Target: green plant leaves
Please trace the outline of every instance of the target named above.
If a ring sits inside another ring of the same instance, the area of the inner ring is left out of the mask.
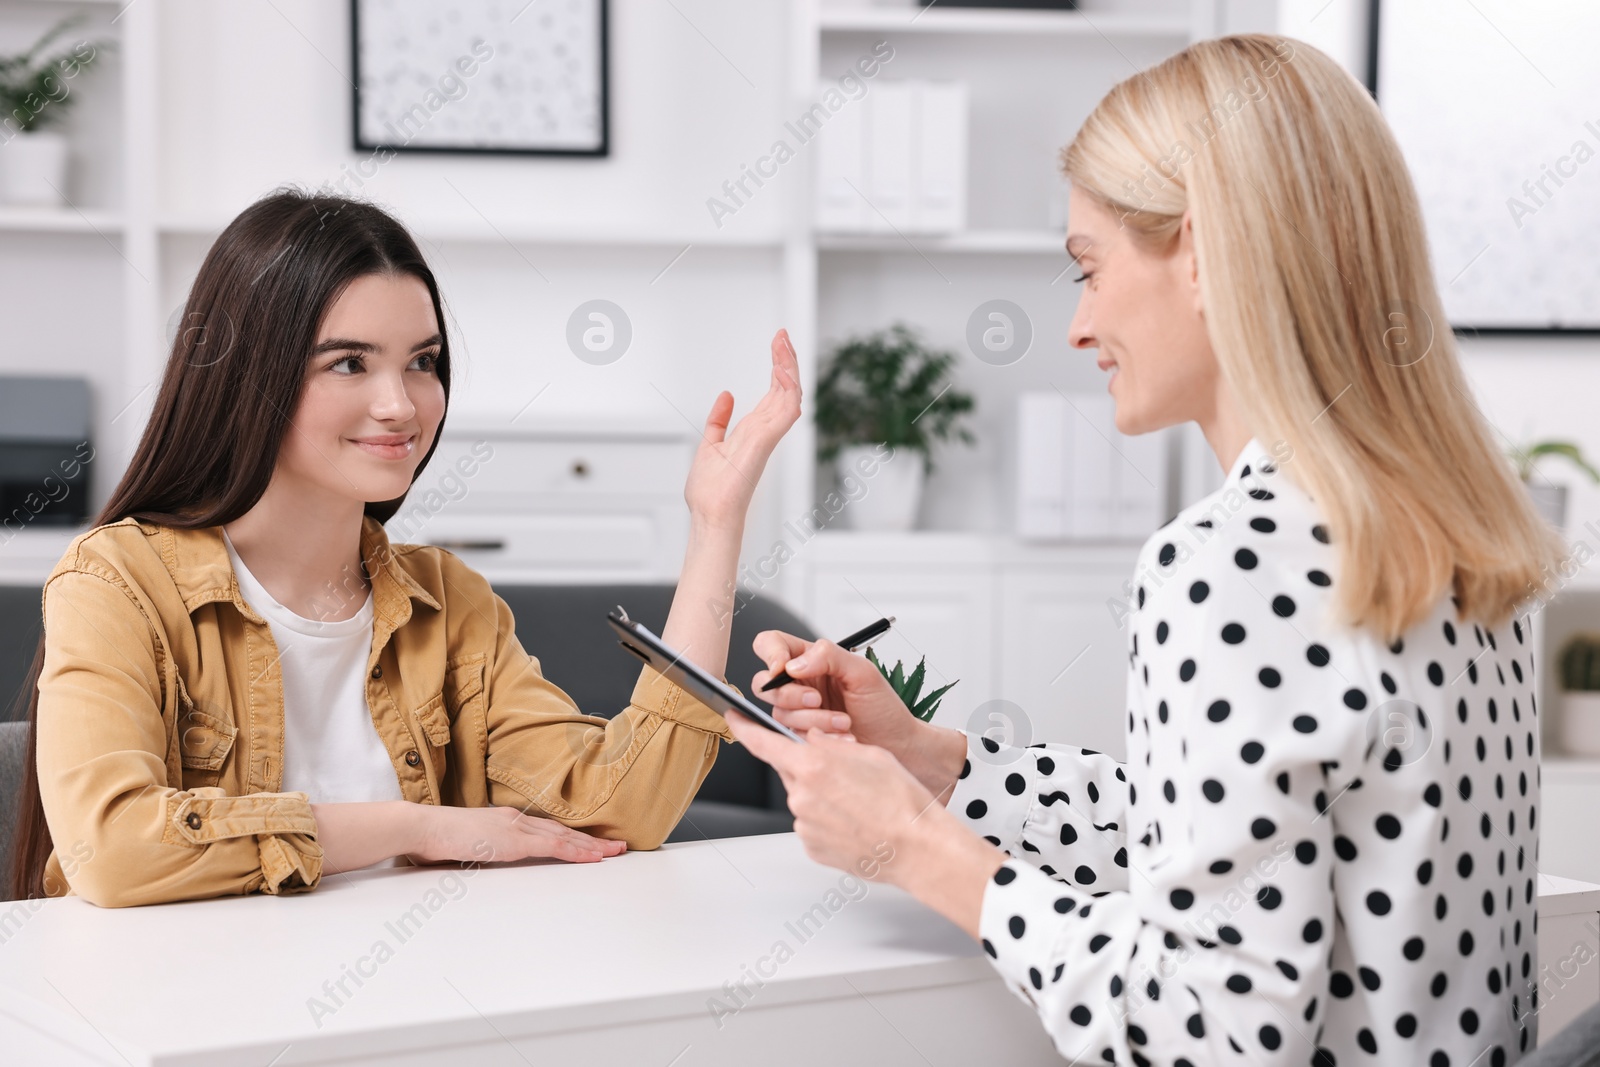
[[[925,697],[921,696],[921,689],[926,679],[926,656],[922,657],[909,675],[905,674],[902,661],[897,661],[892,670],[886,669],[870,646],[865,651],[865,656],[881,673],[914,716],[923,721],[929,721],[938,707],[942,696],[960,680],[958,679],[939,688]]]
[[[817,385],[816,410],[819,460],[832,461],[843,446],[884,443],[920,453],[930,471],[933,444],[952,440],[974,445],[976,439],[963,423],[976,406],[971,394],[955,389],[948,379],[957,361],[954,352],[929,350],[908,326],[897,322],[887,330],[848,340],[834,349]]]

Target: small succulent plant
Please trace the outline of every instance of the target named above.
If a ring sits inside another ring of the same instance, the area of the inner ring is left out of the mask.
[[[1582,633],[1576,635],[1563,646],[1560,664],[1562,684],[1563,689],[1570,692],[1600,692],[1600,634]]]
[[[916,667],[907,675],[904,670],[902,661],[897,661],[892,670],[885,668],[869,645],[865,652],[866,658],[877,667],[906,706],[916,718],[925,722],[930,721],[938,707],[941,698],[956,682],[949,683],[924,696],[920,695],[926,673],[926,656],[922,657]]]

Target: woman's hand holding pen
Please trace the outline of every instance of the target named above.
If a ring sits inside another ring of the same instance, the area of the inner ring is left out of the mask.
[[[930,791],[943,802],[959,774],[965,759],[966,739],[962,733],[922,722],[912,715],[879,670],[863,656],[846,651],[828,639],[812,642],[773,629],[756,635],[752,648],[769,669],[757,673],[751,681],[756,690],[783,669],[795,680],[761,695],[774,705],[774,718],[802,735],[814,727],[832,735],[846,734],[863,743],[886,749]]]

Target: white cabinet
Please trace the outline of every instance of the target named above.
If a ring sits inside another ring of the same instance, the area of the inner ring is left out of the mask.
[[[432,544],[447,548],[494,582],[676,582],[683,560],[689,526],[683,488],[697,441],[684,425],[618,418],[586,420],[546,418],[537,427],[515,430],[495,424],[449,424],[428,467],[386,527],[392,541]]]
[[[826,637],[836,639],[886,614],[897,618],[895,627],[874,649],[891,666],[898,657],[910,669],[926,654],[929,674],[923,691],[960,679],[942,701],[934,721],[1016,742],[1064,741],[1106,751],[1120,758],[1124,750],[1126,639],[1109,606],[1132,571],[1138,547],[1131,544],[1032,546],[1011,539],[947,533],[875,534],[827,532],[810,541],[793,565],[800,571],[801,614]]]
[[[1057,561],[1002,564],[999,578],[1001,638],[996,647],[997,695],[1021,707],[1033,729],[1031,741],[1064,741],[1111,753],[1120,759],[1125,749],[1127,631],[1115,618],[1108,603],[1121,597],[1121,585],[1132,571],[1134,550],[1129,548],[1125,567],[1103,557],[1075,558],[1072,549],[1059,549]]]

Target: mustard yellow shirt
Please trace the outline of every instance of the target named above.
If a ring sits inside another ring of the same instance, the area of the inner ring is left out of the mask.
[[[274,894],[308,890],[320,882],[323,855],[307,793],[282,791],[284,720],[278,653],[267,623],[241,596],[219,526],[185,530],[128,518],[78,535],[46,581],[42,594],[46,645],[37,709],[37,760],[42,802],[54,846],[44,874],[49,895],[77,894],[100,906],[123,906],[263,891]],[[583,714],[517,641],[511,611],[483,576],[440,547],[390,543],[380,522],[366,517],[360,551],[372,584],[375,619],[365,696],[405,799],[420,804],[511,806],[641,849],[655,849],[674,827],[715,760],[718,738],[733,740],[723,717],[647,667],[642,670],[627,707],[611,719]]]

